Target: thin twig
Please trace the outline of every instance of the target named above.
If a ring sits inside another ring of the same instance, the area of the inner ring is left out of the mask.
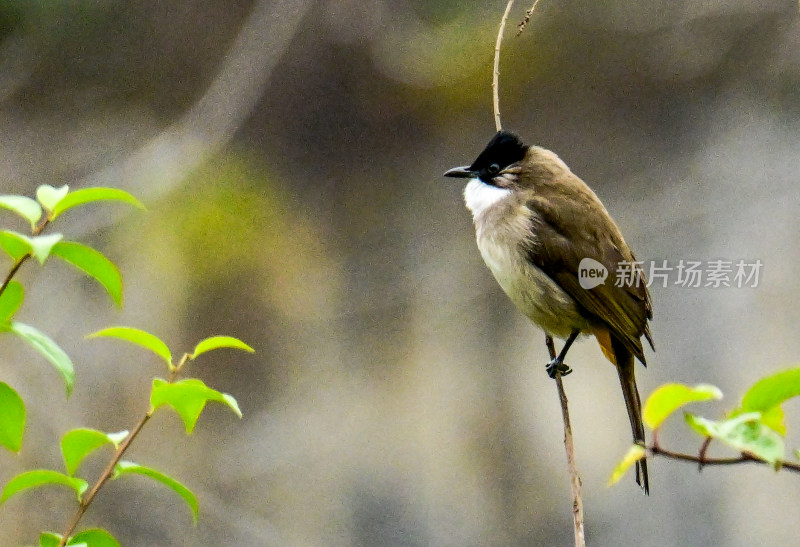
[[[525,27],[530,20],[540,0],[535,0],[533,6],[527,11],[524,19],[518,25],[518,31],[516,35],[517,36],[521,35]]]
[[[19,258],[16,262],[15,262],[4,280],[0,286],[0,295],[1,297],[12,279],[19,269],[24,263],[28,259],[33,255],[29,253]]]
[[[663,448],[657,444],[646,448],[651,455],[664,457],[664,458],[695,463],[702,467],[713,465],[733,465],[749,463],[762,464],[772,466],[774,465],[747,453],[742,453],[739,457],[723,458],[709,458],[704,456],[700,456],[675,452]],[[780,462],[780,469],[786,469],[786,470],[800,473],[800,463],[790,462]]]
[[[113,475],[116,466],[133,441],[151,417],[154,411],[152,409],[145,413],[130,433],[115,452],[111,459],[86,497],[81,500],[79,506],[61,538],[58,547],[64,547],[85,513],[93,501],[99,491]],[[189,358],[189,354],[185,354],[179,363],[173,368],[167,381],[171,384],[176,380],[183,366]]]
[[[493,106],[496,130],[501,131],[502,127],[501,123],[499,105],[499,67],[502,38],[508,16],[514,1],[515,0],[509,0],[505,11],[501,21],[496,42],[494,62],[493,81],[492,85],[493,93]]]
[[[563,385],[560,372],[556,369],[555,380],[560,400],[564,429],[564,440],[573,497],[574,542],[576,547],[585,547],[584,515],[581,488],[582,484],[575,460],[574,448],[568,406],[568,402]],[[551,359],[556,359],[556,352],[552,337],[547,334],[546,343]]]
[[[700,448],[699,453],[698,451],[699,457],[698,455],[700,461],[698,465],[698,471],[702,471],[703,465],[706,459],[706,455],[712,439],[711,437],[707,437],[704,441]],[[656,445],[655,440],[654,441],[653,445]]]

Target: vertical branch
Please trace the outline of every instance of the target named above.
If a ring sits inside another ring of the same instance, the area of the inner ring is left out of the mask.
[[[493,81],[492,85],[493,95],[493,107],[496,130],[501,131],[502,127],[501,123],[499,105],[499,66],[502,38],[506,23],[514,0],[509,0],[502,18],[500,25],[496,42],[494,62]]]
[[[556,371],[555,380],[559,396],[564,426],[564,440],[573,497],[574,542],[576,547],[585,547],[584,515],[581,488],[581,480],[576,466],[572,433],[567,400],[560,372]],[[551,359],[556,359],[556,353],[552,337],[547,334],[546,343]]]

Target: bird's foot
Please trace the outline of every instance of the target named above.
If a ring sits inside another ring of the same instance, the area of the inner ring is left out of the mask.
[[[565,376],[571,373],[572,369],[560,359],[556,358],[549,362],[546,366],[546,371],[549,377],[553,379],[555,378],[557,374],[561,376]]]

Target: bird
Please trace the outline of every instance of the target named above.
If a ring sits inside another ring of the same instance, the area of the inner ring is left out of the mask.
[[[473,217],[478,247],[485,263],[503,290],[519,310],[548,335],[566,340],[560,353],[545,366],[550,377],[572,371],[563,361],[570,347],[579,335],[594,335],[606,358],[616,366],[635,444],[644,445],[645,439],[640,400],[635,377],[634,358],[647,366],[641,336],[655,349],[649,325],[653,312],[645,275],[618,227],[595,193],[553,152],[540,146],[524,144],[516,134],[502,130],[497,132],[471,165],[452,168],[444,173],[445,177],[468,179],[464,191],[464,200]],[[646,458],[637,461],[635,479],[645,494],[649,494],[649,479]]]

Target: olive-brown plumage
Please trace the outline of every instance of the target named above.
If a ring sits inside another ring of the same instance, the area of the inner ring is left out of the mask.
[[[653,348],[648,322],[652,315],[652,308],[644,274],[618,228],[594,192],[551,151],[535,146],[526,146],[513,134],[499,131],[471,166],[452,169],[444,175],[470,179],[464,191],[467,206],[473,214],[478,246],[484,260],[505,292],[522,312],[547,333],[567,340],[560,356],[548,365],[548,373],[563,367],[563,359],[573,340],[580,334],[591,334],[596,337],[605,355],[617,368],[635,443],[645,443],[640,401],[634,375],[634,357],[646,364],[641,339],[643,335]],[[591,258],[604,266],[609,274],[604,283],[587,290],[580,285],[579,264],[584,258]],[[649,485],[646,461],[641,459],[637,466],[636,480],[647,494]],[[618,282],[619,267],[631,269],[632,274]]]

